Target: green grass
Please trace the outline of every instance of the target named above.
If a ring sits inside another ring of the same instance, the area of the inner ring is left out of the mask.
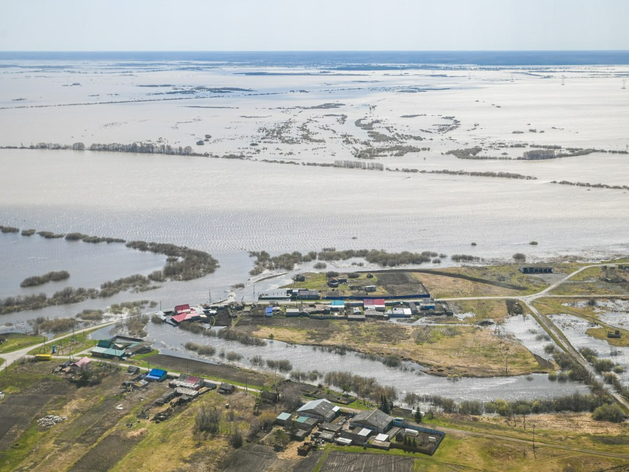
[[[41,343],[43,339],[42,336],[36,336],[21,334],[5,334],[0,337],[8,339],[0,345],[0,353],[7,353],[22,349],[30,346],[36,344]]]
[[[30,455],[31,451],[35,448],[41,434],[38,430],[37,422],[34,419],[31,425],[19,438],[7,451],[0,452],[0,472],[4,471],[8,472],[16,470],[16,467]]]

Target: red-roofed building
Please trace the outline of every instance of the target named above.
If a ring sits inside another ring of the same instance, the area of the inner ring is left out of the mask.
[[[188,311],[190,311],[190,305],[188,304],[181,304],[183,305],[179,305],[175,306],[175,312],[178,314]]]
[[[374,309],[378,311],[385,311],[385,300],[383,299],[365,299],[364,302],[364,306],[365,310],[370,309]]]

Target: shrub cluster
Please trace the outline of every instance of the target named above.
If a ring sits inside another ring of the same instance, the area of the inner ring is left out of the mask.
[[[69,279],[70,275],[67,271],[63,270],[61,271],[52,271],[45,274],[41,276],[35,276],[29,277],[23,280],[20,285],[22,287],[30,287],[42,285],[48,282],[55,281],[59,281]]]

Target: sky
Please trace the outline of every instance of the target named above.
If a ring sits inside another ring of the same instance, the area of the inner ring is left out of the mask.
[[[0,51],[227,51],[436,50],[629,50],[629,0],[0,0]]]

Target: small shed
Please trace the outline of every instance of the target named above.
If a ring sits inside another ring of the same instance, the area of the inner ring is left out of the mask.
[[[301,314],[300,310],[296,308],[287,308],[286,311],[286,317],[299,317]]]
[[[221,394],[230,394],[234,392],[235,390],[235,386],[231,384],[226,383],[222,383],[219,387],[218,392]]]
[[[292,432],[292,433],[291,437],[297,441],[301,441],[305,440],[309,433],[309,431],[302,429],[297,429]]]
[[[290,413],[286,412],[282,412],[276,417],[275,422],[277,424],[283,426],[285,426],[292,416]]]
[[[87,357],[84,357],[79,360],[70,364],[69,366],[74,370],[77,371],[81,371],[89,367],[91,363],[91,359]]]
[[[176,392],[174,390],[170,390],[167,392],[159,398],[156,402],[157,405],[163,405],[167,403],[172,400],[176,396]]]
[[[273,307],[267,307],[265,310],[265,316],[268,317],[272,317],[274,312]]]
[[[298,429],[300,429],[305,430],[309,432],[318,424],[318,420],[314,418],[306,416],[300,416],[295,420],[295,424]]]

